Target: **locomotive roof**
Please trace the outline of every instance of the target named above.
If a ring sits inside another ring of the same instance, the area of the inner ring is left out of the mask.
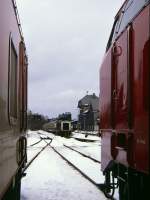
[[[26,61],[28,64],[28,58],[27,54],[26,47],[23,35],[23,33],[20,20],[18,11],[17,7],[16,0],[11,0],[13,5],[16,18],[18,26],[22,41],[24,43],[25,53]]]
[[[121,14],[122,10],[125,5],[126,4],[130,1],[129,0],[125,0],[121,7],[117,13],[115,17],[115,19]],[[150,2],[150,0],[145,0],[145,5]],[[136,1],[138,2],[139,0],[134,0],[132,1],[133,4],[133,1],[135,2]]]
[[[125,0],[121,7],[117,13],[115,17],[115,19],[116,19],[122,10],[122,9],[128,0]]]
[[[19,31],[23,41],[24,41],[24,39],[21,25],[18,11],[17,7],[16,0],[12,0],[13,5],[15,13],[16,18],[17,20]]]

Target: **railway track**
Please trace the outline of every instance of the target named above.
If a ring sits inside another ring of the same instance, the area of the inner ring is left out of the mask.
[[[27,169],[32,163],[42,152],[43,151],[47,148],[45,147],[48,147],[52,141],[52,140],[44,146],[34,157],[30,160],[24,168],[23,168],[22,172],[23,176],[24,174]],[[41,142],[42,140],[41,138],[41,140],[29,146],[30,147],[32,147],[37,144]]]
[[[98,160],[90,156],[75,149],[71,147],[64,144],[63,146],[73,151],[78,153],[84,157],[91,159],[93,161],[101,164],[102,163]]]
[[[95,170],[99,172],[97,173],[100,174],[100,166],[101,162],[98,160],[88,155],[77,150],[72,147],[68,146],[66,144],[62,144],[64,145],[60,147],[54,147],[50,145],[51,148],[68,163],[87,179],[95,185],[100,189],[103,190],[103,184],[100,183],[98,179],[99,177],[99,175],[98,176],[94,176],[92,173],[90,174],[87,173],[85,168],[83,167],[83,168],[78,166],[78,161],[80,158],[80,163],[83,163],[83,166],[85,166],[85,163],[87,163],[86,167],[87,169],[90,164],[90,168],[91,166],[92,170]],[[48,139],[53,139],[48,136],[43,134],[42,135],[43,139],[48,145],[47,140]],[[74,161],[72,158],[72,154],[74,158],[75,156],[76,158]],[[101,181],[102,183],[104,182],[102,181]]]
[[[54,149],[52,150],[56,153],[71,166],[76,170],[89,181],[93,184],[99,189],[103,191],[104,188],[103,181],[100,181],[103,183],[101,184],[98,179],[99,178],[98,176],[94,176],[92,173],[90,174],[87,173],[86,170],[89,166],[89,164],[93,171],[95,170],[99,172],[100,172],[100,166],[101,162],[96,159],[81,152],[72,148],[72,147],[65,145],[67,144],[63,144],[63,146],[59,147],[55,147],[51,146],[51,143],[54,138],[54,137],[52,138],[46,135],[42,134],[41,135],[38,131],[38,135],[40,136],[40,141],[37,142],[29,146],[31,147],[41,142],[42,141],[43,141],[47,144],[28,162],[28,163],[26,167],[24,168],[23,172],[27,171],[26,170],[32,163],[40,154],[44,149],[49,148]],[[78,164],[79,162],[84,164],[82,165],[87,167],[83,168],[85,167],[79,167]],[[75,160],[71,159],[72,156],[71,155],[76,158]],[[48,142],[49,141],[51,142]]]
[[[84,157],[85,157],[91,160],[100,164],[102,163],[97,159],[87,154],[75,149],[71,146],[69,146],[65,144],[63,144],[63,147],[65,147],[71,150],[72,151],[76,152]],[[51,140],[54,139],[46,135],[42,134],[38,132],[38,133],[42,139],[47,139],[45,140],[49,139]]]

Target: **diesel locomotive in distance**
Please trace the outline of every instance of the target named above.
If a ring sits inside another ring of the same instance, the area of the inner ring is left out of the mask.
[[[53,119],[49,122],[45,124],[44,123],[43,129],[49,132],[51,132],[55,134],[60,136],[69,137],[71,135],[72,127],[71,113],[70,112],[66,112],[62,114],[61,114],[55,119]]]
[[[106,51],[100,70],[100,130],[102,137],[102,169],[105,176],[105,189],[104,189],[106,196],[112,198],[116,187],[119,187],[119,200],[133,200],[150,199],[150,193],[149,189],[150,181],[150,0],[126,0],[117,14],[114,23],[107,46]]]
[[[26,139],[25,135],[27,123],[27,69],[28,63],[27,61],[26,50],[21,28],[17,9],[16,4],[14,0],[1,0],[0,3],[0,199],[5,200],[20,200],[20,182],[22,171],[26,161]]]
[[[69,137],[71,134],[72,129],[71,122],[72,121],[66,120],[56,120],[49,122],[44,125],[43,128],[45,131],[51,132],[57,135],[65,137]]]

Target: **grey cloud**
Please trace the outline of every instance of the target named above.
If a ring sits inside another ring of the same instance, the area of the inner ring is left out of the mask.
[[[71,111],[75,117],[77,113],[76,107],[77,105],[77,101],[85,95],[86,91],[99,93],[99,68],[105,49],[106,43],[108,39],[115,14],[123,0],[118,0],[110,2],[110,0],[105,0],[105,2],[98,0],[44,0],[40,1],[32,0],[17,0],[21,20],[26,43],[29,57],[29,108],[34,111],[44,113],[50,116],[53,116],[66,111]]]

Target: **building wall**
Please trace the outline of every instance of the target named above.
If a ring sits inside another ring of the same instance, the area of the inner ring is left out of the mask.
[[[99,98],[94,94],[92,95],[87,95],[80,100],[79,99],[78,106],[79,110],[79,114],[78,118],[80,130],[93,131],[98,131],[97,118],[99,117],[98,104]]]

